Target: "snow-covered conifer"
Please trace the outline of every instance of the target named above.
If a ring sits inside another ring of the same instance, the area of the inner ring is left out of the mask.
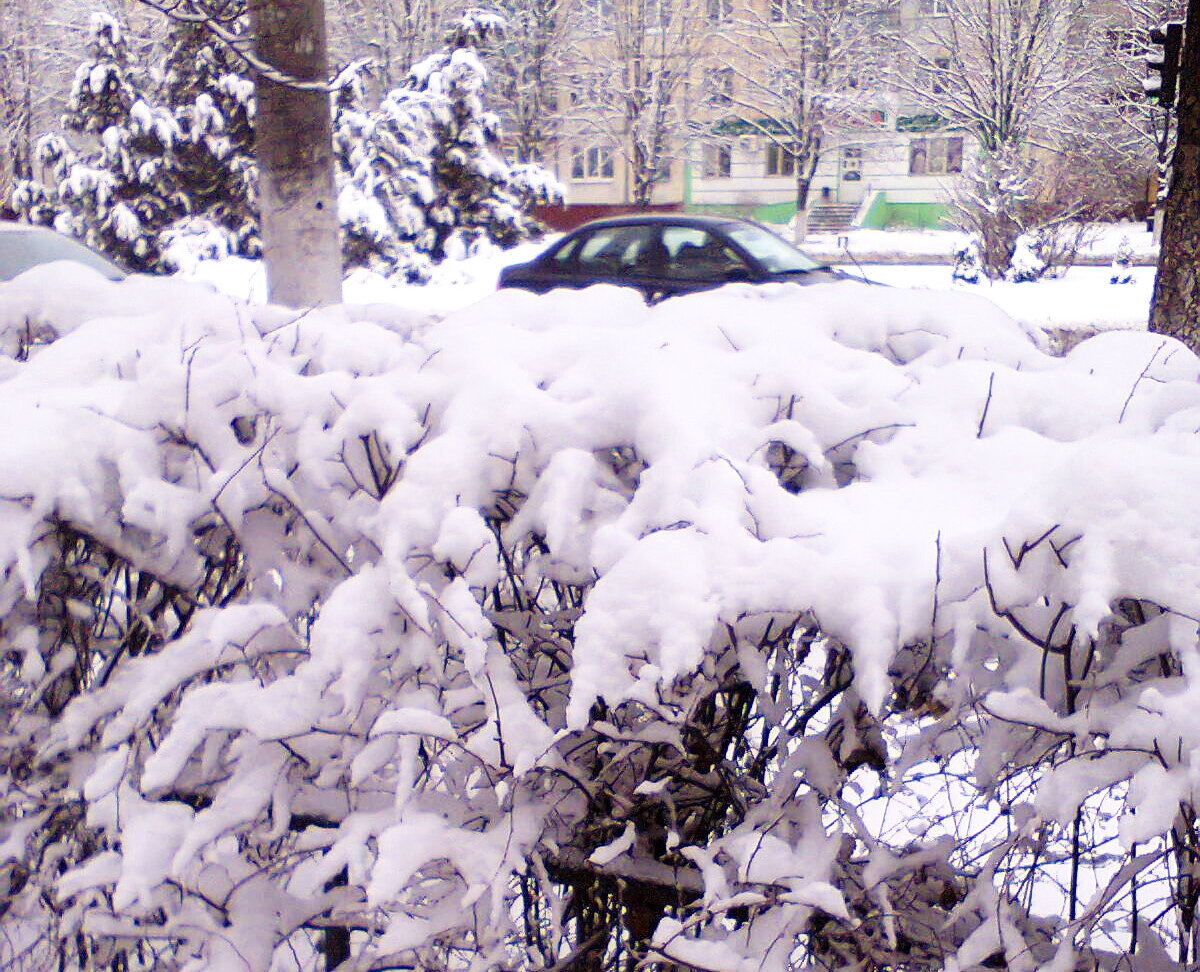
[[[343,231],[343,253],[347,268],[365,267],[387,275],[397,274],[413,281],[423,280],[429,275],[434,237],[427,220],[427,211],[434,198],[429,162],[433,144],[428,106],[420,102],[399,102],[389,94],[374,111],[366,107],[362,81],[365,66],[358,63],[342,74],[334,103],[334,145],[339,167],[339,213]]]
[[[153,76],[133,59],[116,20],[99,12],[92,17],[88,59],[78,67],[63,120],[66,127],[84,142],[97,146],[89,153],[73,147],[62,135],[50,134],[39,141],[38,160],[52,174],[49,184],[25,183],[17,187],[15,198],[23,214],[32,221],[53,225],[59,230],[79,237],[132,269],[153,270],[159,261],[158,233],[186,212],[186,201],[179,191],[169,162],[181,130],[171,112],[156,105]]]
[[[430,252],[436,260],[447,255],[449,241],[456,236],[461,240],[456,249],[483,237],[505,247],[528,237],[537,227],[528,210],[530,189],[538,184],[526,171],[517,181],[499,150],[500,123],[497,115],[484,107],[487,72],[480,55],[480,48],[505,27],[502,17],[478,11],[459,17],[450,28],[445,48],[414,66],[404,86],[390,95],[400,112],[407,111],[413,101],[422,103],[429,114],[432,139],[430,170],[435,195],[428,209],[428,223],[434,234]]]
[[[172,164],[180,192],[185,196],[189,213],[229,234],[229,252],[253,257],[259,250],[256,185],[257,173],[254,158],[254,86],[236,55],[197,24],[179,23],[173,26],[171,47],[166,60],[162,97],[176,118],[181,135],[174,148]],[[223,18],[235,31],[242,22],[238,17],[245,3],[229,2]]]
[[[386,94],[375,110],[365,108],[360,64],[344,72],[335,100],[334,136],[340,171],[339,202],[347,267],[361,266],[418,280],[427,276],[432,263],[467,252],[476,241],[485,240],[504,246],[524,240],[539,227],[529,212],[534,204],[561,198],[562,189],[548,171],[537,165],[508,166],[499,149],[499,118],[484,107],[486,72],[478,51],[503,25],[495,15],[476,13],[456,20],[444,48],[414,66],[404,84]]]

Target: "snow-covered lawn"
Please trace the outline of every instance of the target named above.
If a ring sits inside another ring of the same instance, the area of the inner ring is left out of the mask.
[[[853,229],[842,232],[809,234],[805,242],[805,248],[825,259],[836,260],[846,248],[858,259],[875,256],[897,263],[920,263],[933,260],[949,261],[968,240],[967,234],[952,230],[891,229],[887,230]],[[1112,261],[1123,240],[1127,240],[1136,262],[1152,263],[1157,251],[1157,245],[1144,223],[1093,224],[1078,255],[1086,261]],[[786,238],[789,231],[784,227],[775,227]]]
[[[1135,267],[1131,285],[1111,285],[1108,267],[1084,266],[1073,268],[1062,278],[1022,284],[1003,283],[968,285],[953,282],[949,265],[841,264],[845,270],[891,286],[941,291],[956,290],[978,294],[993,302],[1022,323],[1053,331],[1090,333],[1114,329],[1145,329],[1155,274],[1154,267]],[[345,301],[357,304],[389,304],[441,316],[471,305],[494,292],[501,267],[531,259],[544,249],[545,243],[531,243],[506,251],[488,247],[477,256],[441,264],[428,284],[414,285],[395,282],[362,270],[345,281]],[[213,283],[221,292],[259,302],[265,299],[265,283],[261,263],[233,259],[198,264],[192,276]],[[858,231],[870,235],[874,245],[894,254],[948,251],[958,233]],[[1122,229],[1109,227],[1102,239],[1109,240]]]
[[[1132,269],[1133,283],[1112,285],[1109,267],[1075,266],[1061,278],[1044,279],[1034,283],[987,282],[971,285],[954,282],[951,278],[951,267],[943,265],[892,266],[871,265],[860,268],[845,266],[851,272],[862,273],[870,279],[893,286],[941,291],[952,290],[975,293],[993,302],[1022,323],[1053,331],[1081,331],[1085,334],[1114,329],[1146,329],[1155,276],[1155,268],[1139,266]]]

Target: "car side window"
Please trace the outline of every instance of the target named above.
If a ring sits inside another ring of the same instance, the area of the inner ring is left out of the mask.
[[[550,264],[553,268],[561,270],[569,267],[573,261],[579,249],[580,243],[580,238],[576,237],[567,241],[562,245],[552,254]]]
[[[612,226],[598,229],[583,241],[578,250],[577,262],[580,269],[590,274],[613,276],[638,275],[661,273],[665,255],[657,252],[661,247],[656,226]]]
[[[701,228],[682,226],[668,226],[663,229],[663,239],[668,255],[667,275],[674,279],[713,282],[735,279],[746,279],[750,274],[750,267],[724,239]]]

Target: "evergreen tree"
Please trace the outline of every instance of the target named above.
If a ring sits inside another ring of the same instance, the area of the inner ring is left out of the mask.
[[[38,145],[39,161],[53,173],[52,184],[21,183],[14,194],[15,205],[33,222],[48,224],[78,237],[135,270],[154,270],[159,260],[158,236],[162,229],[186,213],[186,200],[177,189],[169,161],[181,131],[171,113],[155,106],[151,92],[154,79],[133,61],[117,21],[99,12],[92,15],[88,59],[78,67],[62,122],[70,132],[99,142],[95,152],[80,156],[62,135],[46,135]]]
[[[403,84],[385,96],[377,111],[363,112],[354,82],[343,87],[335,120],[335,135],[344,181],[340,200],[350,265],[391,267],[414,280],[427,275],[429,263],[465,253],[482,239],[505,247],[528,237],[539,226],[530,214],[532,203],[561,197],[561,189],[545,169],[534,165],[508,166],[499,150],[499,116],[485,109],[483,99],[487,75],[478,51],[504,27],[501,17],[477,12],[460,18],[451,26],[445,47],[414,66]]]
[[[202,224],[188,229],[213,227],[228,237],[227,252],[255,257],[260,250],[257,221],[257,171],[254,160],[254,85],[239,70],[241,66],[234,54],[200,25],[180,22],[174,26],[162,87],[162,100],[170,106],[181,132],[172,161],[175,177],[189,209]],[[224,17],[235,30],[243,23],[244,0],[224,3]]]
[[[364,267],[384,273],[399,273],[412,282],[422,280],[429,275],[434,236],[427,223],[425,212],[434,199],[430,159],[433,147],[428,107],[412,100],[402,104],[389,94],[374,112],[363,105],[363,65],[357,64],[344,73],[335,97],[334,142],[339,165],[339,212],[343,229],[343,251],[347,268]]]
[[[161,77],[135,64],[112,17],[94,15],[89,60],[79,67],[64,124],[69,132],[100,144],[92,153],[77,152],[62,134],[47,135],[40,144],[40,158],[54,176],[47,185],[29,179],[18,186],[13,199],[23,217],[80,237],[133,270],[164,272],[195,258],[260,253],[255,145],[255,92],[234,54],[197,23],[175,22]],[[386,95],[376,109],[365,105],[362,81],[367,62],[357,62],[343,71],[334,92],[334,146],[339,168],[339,204],[345,264],[417,281],[427,278],[434,262],[466,253],[482,239],[505,247],[526,238],[539,227],[530,214],[533,203],[561,197],[561,189],[547,170],[535,165],[508,166],[499,150],[499,118],[483,106],[486,75],[478,50],[503,28],[499,16],[476,13],[455,21],[444,48],[414,66],[404,84]],[[246,0],[207,0],[212,15],[236,32],[243,21]]]
[[[483,236],[503,246],[527,237],[534,227],[520,199],[510,185],[511,173],[499,152],[499,117],[482,106],[487,75],[478,50],[503,28],[502,18],[478,12],[461,17],[451,27],[445,48],[414,66],[407,81],[405,94],[429,101],[434,145],[431,160],[436,196],[428,214],[434,233],[432,252],[436,259],[447,255],[447,247],[458,248],[449,241],[456,236],[467,244]],[[404,95],[394,92],[392,96],[404,101]]]

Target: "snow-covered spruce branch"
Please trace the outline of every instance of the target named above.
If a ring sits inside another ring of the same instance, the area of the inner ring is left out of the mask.
[[[240,11],[224,16],[213,14],[209,0],[136,0],[175,21],[199,26],[232,51],[248,66],[255,75],[270,82],[299,90],[318,91],[334,94],[351,82],[351,74],[345,69],[340,70],[327,80],[315,80],[299,78],[283,72],[257,55],[255,51],[255,38],[251,33],[237,29]]]

